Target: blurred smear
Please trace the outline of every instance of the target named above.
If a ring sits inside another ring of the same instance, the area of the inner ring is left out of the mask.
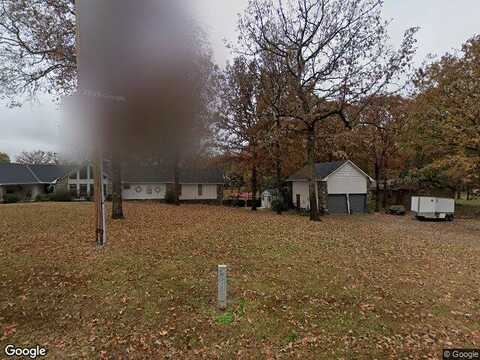
[[[93,150],[100,147],[107,156],[136,157],[148,156],[162,158],[177,156],[182,153],[194,152],[205,126],[208,103],[208,90],[214,68],[211,62],[211,53],[204,36],[190,15],[189,1],[153,0],[78,0],[77,5],[78,37],[77,41],[79,78],[78,93],[65,101],[65,115],[64,140],[70,157],[90,157]]]

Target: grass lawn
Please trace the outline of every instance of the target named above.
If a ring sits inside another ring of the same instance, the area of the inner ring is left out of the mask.
[[[459,199],[456,200],[456,215],[461,217],[468,218],[480,218],[480,198],[476,198],[471,200]]]
[[[186,205],[178,207],[149,203],[126,203],[126,221],[110,223],[108,245],[102,250],[95,250],[93,235],[93,204],[37,204],[0,205],[0,355],[7,343],[48,346],[49,358],[180,359],[261,359],[284,358],[313,359],[439,359],[443,347],[480,347],[480,220],[457,220],[452,223],[415,221],[408,217],[378,215],[326,217],[322,223],[310,223],[306,217],[290,215],[280,216],[262,210],[255,214],[243,209]],[[224,263],[229,266],[229,310],[222,313],[216,309],[216,265]]]

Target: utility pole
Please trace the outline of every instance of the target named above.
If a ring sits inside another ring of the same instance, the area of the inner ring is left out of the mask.
[[[103,247],[106,242],[105,200],[103,180],[103,161],[102,136],[100,136],[95,140],[95,145],[92,162],[94,175],[94,188],[95,210],[95,222],[96,226],[95,233],[97,247]],[[78,87],[80,96],[89,96],[89,89],[85,87],[85,83],[82,77],[82,71],[84,68],[89,66],[89,64],[83,64],[81,57],[80,44],[81,31],[80,12],[81,7],[80,3],[86,0],[76,0],[76,12],[77,34],[76,44],[77,56],[78,80]],[[96,99],[92,98],[92,102]]]
[[[103,155],[100,147],[97,147],[93,164],[94,174],[94,186],[95,192],[94,196],[95,200],[95,213],[96,235],[96,243],[97,247],[103,247],[106,242],[106,232],[105,209],[105,198],[103,176]]]

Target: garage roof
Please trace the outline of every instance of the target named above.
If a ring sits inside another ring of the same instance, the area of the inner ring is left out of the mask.
[[[329,162],[317,163],[315,165],[315,174],[317,179],[324,179],[343,165],[350,161],[346,160]],[[300,181],[300,180],[304,181],[309,179],[309,169],[307,165],[301,169],[293,175],[289,177],[287,181]]]

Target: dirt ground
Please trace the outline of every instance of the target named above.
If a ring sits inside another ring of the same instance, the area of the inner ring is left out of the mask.
[[[457,220],[452,223],[416,221],[410,218],[383,215],[329,216],[319,223],[310,223],[307,217],[292,215],[278,216],[268,211],[251,212],[247,210],[195,205],[170,206],[153,203],[130,202],[125,204],[127,220],[109,222],[107,247],[99,251],[95,248],[93,232],[93,205],[85,203],[47,203],[0,205],[0,358],[6,344],[47,346],[50,359],[108,358],[121,359],[274,359],[439,359],[443,348],[480,348],[480,220]],[[218,264],[228,264],[229,309],[221,313],[216,306],[216,268]]]

